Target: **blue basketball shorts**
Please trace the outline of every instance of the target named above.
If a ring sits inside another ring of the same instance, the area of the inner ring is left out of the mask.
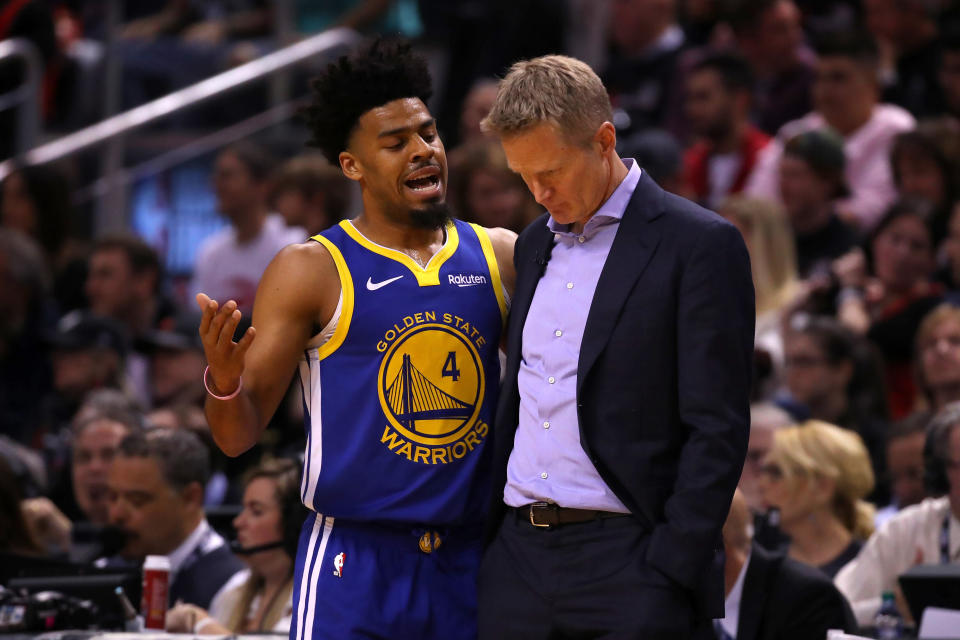
[[[413,640],[474,640],[477,636],[476,611],[476,582],[482,550],[479,525],[475,530],[420,529],[403,525],[346,521],[312,512],[306,520],[300,535],[294,573],[293,606],[290,640],[343,640],[366,639]]]

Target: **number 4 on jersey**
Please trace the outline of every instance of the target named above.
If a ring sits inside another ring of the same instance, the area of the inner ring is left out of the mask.
[[[460,371],[457,367],[456,356],[456,352],[450,351],[445,361],[442,371],[442,377],[452,377],[453,381],[458,382],[460,375]]]

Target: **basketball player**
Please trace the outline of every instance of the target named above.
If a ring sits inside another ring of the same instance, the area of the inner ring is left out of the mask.
[[[206,411],[216,443],[229,455],[237,455],[255,444],[299,366],[307,435],[302,490],[303,503],[312,511],[301,532],[295,570],[291,640],[367,638],[475,638],[475,582],[480,556],[480,526],[489,492],[486,448],[499,376],[498,343],[514,276],[512,257],[515,235],[503,229],[488,230],[450,219],[445,204],[447,163],[435,122],[425,105],[431,91],[426,64],[404,45],[376,43],[360,53],[331,65],[314,83],[314,100],[307,113],[315,144],[361,188],[363,212],[302,244],[285,248],[268,267],[257,290],[252,325],[237,343],[231,339],[241,315],[232,300],[222,305],[202,294],[196,297],[203,313],[200,329],[209,363]]]

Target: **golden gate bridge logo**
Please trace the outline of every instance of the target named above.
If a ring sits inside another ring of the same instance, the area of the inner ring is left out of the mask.
[[[393,413],[399,422],[411,431],[417,431],[416,424],[417,420],[432,420],[454,418],[468,419],[473,411],[473,406],[446,393],[434,384],[413,365],[409,354],[404,354],[401,369],[387,389],[388,402]]]
[[[478,351],[465,335],[448,325],[426,324],[410,330],[393,344],[385,355],[380,367],[378,393],[382,409],[389,423],[406,438],[420,444],[434,446],[449,444],[463,437],[479,416],[484,394],[484,373]]]

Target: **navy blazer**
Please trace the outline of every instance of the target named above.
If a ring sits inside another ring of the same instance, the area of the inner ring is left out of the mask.
[[[721,217],[662,189],[644,172],[626,209],[599,280],[588,315],[578,363],[577,404],[581,445],[605,482],[651,536],[646,562],[692,593],[702,615],[723,617],[723,557],[720,533],[745,459],[749,427],[749,398],[754,337],[755,305],[749,258],[740,232]],[[542,276],[555,241],[543,215],[519,236],[514,256],[517,279],[507,331],[508,349],[505,377],[494,425],[493,500],[485,539],[492,539],[505,511],[503,499],[507,465],[518,423],[519,397],[517,378],[521,358],[523,326],[538,282]]]

